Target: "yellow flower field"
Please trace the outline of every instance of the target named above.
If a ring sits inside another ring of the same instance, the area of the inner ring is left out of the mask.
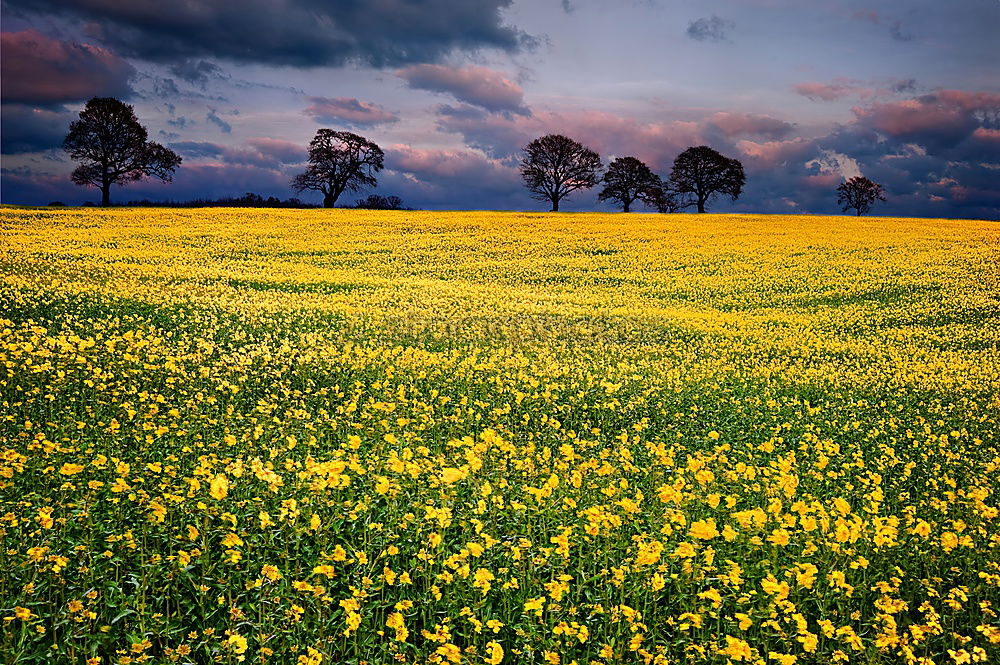
[[[828,217],[128,209],[1,209],[0,216],[0,651],[2,663],[578,663],[986,663],[1000,660],[1000,225],[989,222]]]

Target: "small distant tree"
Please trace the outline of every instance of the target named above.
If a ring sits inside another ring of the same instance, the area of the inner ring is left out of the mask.
[[[598,195],[598,200],[603,201],[608,200],[617,201],[623,205],[623,212],[628,213],[633,202],[642,199],[644,193],[663,185],[661,180],[645,163],[634,157],[629,156],[613,159],[602,179],[605,186]]]
[[[77,185],[99,187],[102,197],[101,206],[110,205],[110,189],[112,184],[124,185],[152,176],[166,182],[171,182],[173,173],[181,165],[182,158],[171,150],[157,143],[148,141],[148,132],[139,122],[132,107],[114,98],[94,98],[89,100],[79,115],[79,119],[72,122],[62,146],[72,159],[82,163],[71,173],[71,180]]]
[[[855,176],[840,184],[837,189],[838,195],[838,205],[841,205],[844,212],[854,209],[858,217],[870,211],[875,201],[886,201],[883,187],[867,178],[862,176]]]
[[[380,147],[371,141],[354,133],[323,128],[318,130],[311,142],[308,151],[308,164],[306,171],[294,177],[290,185],[297,194],[310,189],[324,193],[323,205],[328,208],[333,207],[345,191],[353,192],[377,185],[376,174],[383,169],[384,154]]]
[[[376,194],[372,194],[364,199],[357,199],[355,207],[361,209],[386,210],[401,210],[405,209],[401,198],[395,195],[383,196]]]
[[[692,194],[699,213],[706,212],[706,205],[719,194],[728,195],[735,201],[739,196],[745,183],[745,176],[743,166],[738,160],[728,158],[707,146],[698,146],[687,149],[676,158],[669,179],[672,189],[681,194]]]
[[[602,165],[599,155],[591,149],[568,137],[556,134],[550,134],[531,141],[524,149],[519,171],[533,199],[551,202],[551,211],[558,212],[560,201],[574,191],[592,188],[599,182]]]
[[[682,194],[670,188],[669,183],[661,181],[657,184],[647,189],[642,192],[640,199],[646,206],[656,209],[659,213],[676,213],[694,204],[689,195]]]

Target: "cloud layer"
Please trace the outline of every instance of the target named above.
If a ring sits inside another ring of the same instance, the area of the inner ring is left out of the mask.
[[[303,112],[319,124],[338,125],[346,125],[357,128],[364,128],[393,123],[399,121],[399,116],[374,103],[361,101],[354,98],[342,98],[308,97],[310,104]]]
[[[129,97],[132,92],[129,81],[135,73],[134,67],[106,49],[91,45],[57,40],[32,29],[21,31],[0,33],[0,52],[3,56],[0,71],[0,86],[3,102],[43,106],[50,106],[85,100],[95,96]]]
[[[458,100],[493,112],[511,112],[524,115],[529,113],[524,104],[522,88],[501,73],[482,66],[472,66],[462,68],[428,64],[420,64],[398,70],[397,75],[404,79],[411,88],[450,94]]]
[[[379,66],[436,61],[450,53],[488,48],[516,51],[533,41],[526,34],[504,23],[501,13],[512,0],[446,0],[357,2],[352,0],[243,0],[239,2],[164,2],[160,0],[4,0],[7,6],[29,15],[57,15],[86,25],[89,31],[122,55],[169,63],[183,59],[211,57],[240,62],[298,66],[324,66],[358,62]]]

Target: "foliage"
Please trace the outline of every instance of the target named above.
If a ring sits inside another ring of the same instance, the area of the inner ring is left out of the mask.
[[[297,198],[281,199],[274,196],[265,197],[259,194],[248,192],[240,196],[233,196],[216,199],[196,199],[184,201],[166,201],[134,200],[123,204],[128,207],[254,207],[277,208],[313,208],[320,207],[315,204],[306,203]]]
[[[659,184],[652,186],[641,192],[640,199],[646,206],[654,209],[660,213],[677,213],[695,204],[687,194],[681,193],[673,189],[669,181],[665,182],[661,180]]]
[[[692,194],[699,213],[706,213],[706,205],[720,194],[729,196],[735,201],[739,196],[745,183],[745,176],[742,164],[738,160],[725,157],[708,146],[699,146],[686,149],[675,160],[669,180],[672,189],[681,194]]]
[[[99,187],[102,193],[102,205],[107,206],[110,201],[110,186],[114,184],[122,185],[152,176],[170,183],[174,171],[180,166],[182,158],[171,150],[157,143],[148,141],[147,130],[139,122],[132,107],[114,98],[95,98],[89,100],[76,121],[72,122],[63,144],[64,149],[73,160],[82,162],[70,176],[76,185]]]
[[[568,137],[556,134],[550,134],[531,141],[523,150],[519,169],[523,180],[531,195],[536,200],[549,201],[553,212],[558,211],[561,200],[575,191],[592,188],[599,182],[602,165],[599,155],[591,149]]]
[[[844,212],[852,209],[856,211],[856,215],[860,216],[870,211],[875,201],[886,201],[884,191],[881,185],[863,176],[854,176],[839,185],[837,189],[838,197],[838,205],[841,205]]]
[[[634,215],[625,226],[617,215],[549,215],[421,212],[381,216],[365,211],[2,209],[0,219],[0,653],[4,662],[85,663],[473,663],[976,663],[1000,658],[1000,499],[998,247],[991,223],[811,217]]]
[[[662,183],[659,177],[653,173],[647,165],[635,157],[623,157],[612,160],[602,179],[605,186],[598,195],[598,201],[612,200],[620,202],[623,206],[623,212],[630,212],[630,207],[633,202],[640,199],[652,197],[651,192],[658,190],[662,191]]]
[[[308,165],[305,171],[294,177],[291,184],[294,191],[298,193],[309,190],[321,191],[324,196],[324,207],[334,207],[341,194],[347,191],[353,192],[377,185],[376,174],[383,169],[384,153],[377,144],[354,133],[321,128],[311,141],[308,152]]]
[[[364,199],[360,199],[356,201],[355,207],[361,209],[388,210],[397,210],[412,209],[406,207],[400,197],[392,195],[388,196],[384,196],[373,194]]]

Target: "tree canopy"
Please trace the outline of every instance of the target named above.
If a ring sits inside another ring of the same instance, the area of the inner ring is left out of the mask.
[[[622,204],[624,213],[630,212],[631,205],[634,201],[642,199],[658,188],[662,188],[661,180],[645,163],[634,157],[628,156],[613,159],[602,179],[605,186],[598,195],[598,200],[603,201],[609,200],[616,201]]]
[[[320,128],[311,142],[308,151],[308,165],[305,171],[293,178],[291,185],[295,192],[310,190],[320,191],[324,194],[323,207],[333,207],[345,191],[353,192],[377,185],[376,174],[383,169],[384,154],[381,148],[372,141],[351,132]]]
[[[706,213],[706,205],[720,194],[729,196],[735,201],[740,195],[745,182],[744,166],[738,160],[728,158],[708,146],[698,146],[686,149],[676,158],[669,180],[672,187],[677,193],[693,195],[699,213]]]
[[[122,185],[149,177],[154,177],[168,183],[183,159],[176,153],[160,144],[148,141],[148,134],[135,115],[133,107],[114,98],[94,98],[88,100],[78,119],[72,123],[62,146],[72,159],[81,163],[70,175],[76,185],[98,187],[102,195],[102,206],[110,204],[110,188],[112,184]]]
[[[600,156],[591,149],[568,137],[556,134],[550,134],[533,140],[524,148],[520,166],[520,172],[525,184],[534,199],[551,202],[551,210],[557,213],[561,200],[576,190],[593,188],[599,182],[602,165]]]
[[[883,187],[867,178],[862,176],[855,176],[840,184],[837,189],[838,195],[838,205],[841,205],[844,212],[854,209],[858,217],[870,211],[876,200],[886,201]]]

